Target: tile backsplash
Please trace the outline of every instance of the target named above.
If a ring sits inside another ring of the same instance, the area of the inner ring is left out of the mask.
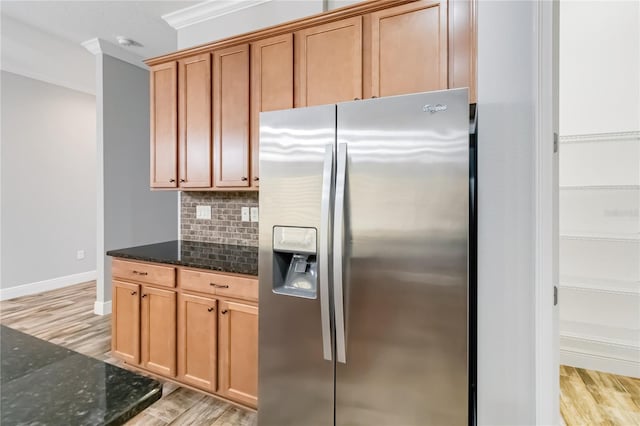
[[[181,215],[180,238],[184,240],[198,241],[258,247],[258,222],[241,222],[241,207],[258,207],[258,192],[181,192]],[[211,206],[211,219],[196,219],[196,208],[199,205]]]

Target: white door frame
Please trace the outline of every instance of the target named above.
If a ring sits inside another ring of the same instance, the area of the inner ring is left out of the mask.
[[[542,0],[537,4],[537,35],[536,39],[537,63],[536,105],[535,170],[534,192],[535,196],[535,265],[535,385],[536,425],[560,425],[559,392],[559,332],[558,305],[554,306],[554,286],[558,286],[558,147],[557,136],[554,144],[554,137],[558,132],[558,120],[559,0]]]

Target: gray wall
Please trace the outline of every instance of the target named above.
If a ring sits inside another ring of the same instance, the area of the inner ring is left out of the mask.
[[[111,274],[110,261],[104,254],[107,250],[177,239],[178,231],[178,200],[176,192],[151,192],[149,178],[149,76],[148,71],[104,54],[97,54],[98,168],[98,303],[111,300]]]
[[[478,253],[478,425],[535,425],[535,397],[534,244],[534,187],[535,97],[537,60],[535,47],[537,3],[532,1],[479,1],[478,9]]]
[[[1,178],[2,232],[1,238],[2,268],[0,285],[2,289],[96,270],[96,197],[95,192],[96,174],[95,96],[2,71],[1,76],[1,137],[2,141]],[[85,259],[76,261],[76,250],[85,250]]]

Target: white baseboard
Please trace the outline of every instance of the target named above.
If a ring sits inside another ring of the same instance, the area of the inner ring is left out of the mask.
[[[616,374],[626,376],[640,378],[640,347],[636,345],[614,343],[597,340],[591,337],[567,336],[560,336],[560,363],[564,365]]]
[[[0,300],[6,300],[18,297],[36,294],[86,282],[96,280],[97,275],[95,270],[51,279],[12,287],[0,289]]]
[[[103,302],[95,301],[94,304],[94,313],[98,315],[107,315],[112,313],[112,301]]]

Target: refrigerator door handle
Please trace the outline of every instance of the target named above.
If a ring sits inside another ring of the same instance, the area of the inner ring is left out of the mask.
[[[333,262],[334,278],[333,282],[336,335],[336,357],[337,361],[346,364],[346,350],[344,305],[343,286],[343,261],[345,224],[344,215],[347,155],[347,143],[339,143],[337,150],[337,163],[335,204],[333,252],[334,257]]]
[[[333,144],[327,144],[325,147],[325,154],[323,167],[321,209],[320,222],[321,232],[319,242],[319,268],[321,321],[323,346],[323,356],[325,360],[332,361],[332,346],[330,318],[329,279],[329,254],[330,234],[331,230],[330,223],[331,192],[332,188],[333,170]]]

